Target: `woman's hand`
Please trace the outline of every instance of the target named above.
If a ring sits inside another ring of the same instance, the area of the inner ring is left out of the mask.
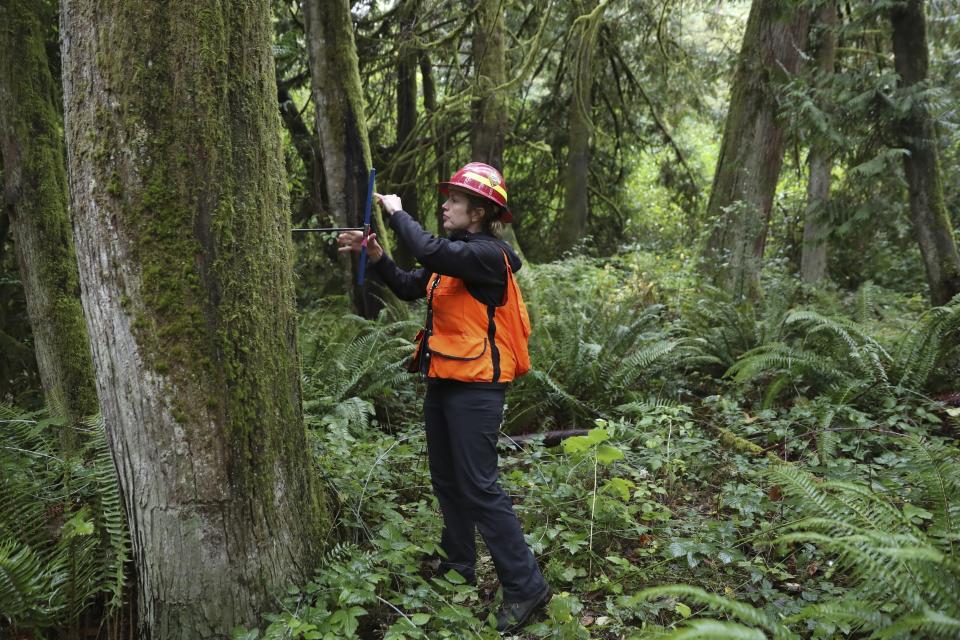
[[[383,209],[388,215],[392,215],[396,210],[402,210],[402,203],[400,197],[394,194],[382,195],[376,192],[375,195]]]
[[[347,231],[339,234],[338,239],[338,252],[343,253],[347,253],[351,252],[360,253],[362,246],[363,232],[359,231]],[[367,255],[374,264],[379,261],[383,254],[383,250],[377,241],[375,233],[371,233],[368,238],[367,245]]]

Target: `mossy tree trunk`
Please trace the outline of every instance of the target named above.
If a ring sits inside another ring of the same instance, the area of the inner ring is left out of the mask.
[[[899,133],[903,145],[910,153],[904,157],[904,167],[908,185],[911,218],[924,261],[932,305],[943,305],[960,292],[960,259],[944,200],[935,124],[923,97],[914,97],[909,113],[899,123]],[[926,32],[926,22],[923,4],[920,0],[908,0],[891,10],[895,67],[901,79],[901,87],[909,88],[925,84],[928,76],[929,56]]]
[[[471,160],[488,164],[503,172],[505,133],[509,125],[508,96],[504,86],[507,80],[503,7],[503,0],[479,0],[476,7],[472,51],[475,71],[474,94],[470,135],[471,151]],[[512,224],[506,224],[502,236],[522,259],[522,251]],[[515,222],[519,222],[522,212],[512,211]],[[509,176],[504,177],[509,187]]]
[[[55,20],[54,14],[41,15],[41,4],[25,0],[7,0],[0,7],[0,147],[2,151],[5,194],[35,348],[37,363],[46,399],[49,405],[72,425],[84,416],[96,413],[98,409],[91,354],[80,299],[80,285],[67,204],[67,182],[58,89],[47,58],[45,33]],[[69,450],[74,444],[73,429],[69,426],[64,429],[63,445]]]
[[[585,18],[599,7],[598,0],[579,0],[573,4],[579,17],[575,20],[568,45],[569,69],[572,79],[572,90],[567,111],[567,157],[564,169],[564,207],[559,232],[558,250],[563,251],[569,250],[586,235],[589,217],[589,172],[592,138],[593,59],[599,21]]]
[[[796,72],[800,63],[800,52],[804,51],[811,11],[804,6],[787,0],[753,0],[732,86],[729,107],[706,216],[713,226],[703,252],[703,268],[716,284],[737,298],[759,296],[759,278],[773,200],[782,162],[785,143],[785,131],[778,120],[777,87],[787,76]]]
[[[805,211],[801,259],[801,277],[803,281],[811,284],[819,282],[825,277],[827,268],[828,238],[830,229],[827,214],[832,177],[832,150],[826,141],[818,138],[812,143],[809,154],[809,172],[807,188],[807,206]],[[837,9],[835,2],[826,2],[820,9],[817,19],[818,40],[816,54],[816,65],[820,82],[833,75],[835,69]]]
[[[311,577],[330,525],[323,492],[318,484],[302,421],[289,221],[271,45],[270,3],[247,0],[159,3],[146,0],[62,0],[61,9],[65,120],[70,185],[83,304],[92,341],[97,389],[125,501],[138,580],[140,638],[224,638],[235,625],[256,625],[262,613],[276,608],[275,593]]]
[[[367,191],[367,183],[371,160],[358,61],[348,0],[304,0],[303,4],[312,84],[312,94],[316,108],[316,118],[330,210],[338,226],[357,226],[362,224]],[[378,299],[387,296],[385,288],[375,286],[376,294],[368,287],[364,290],[354,286],[349,270],[345,265],[345,287],[353,289],[355,308],[365,317],[374,317],[379,309]],[[389,255],[390,245],[379,209],[375,207],[375,225],[380,243]],[[368,268],[367,273],[371,280],[375,275]]]

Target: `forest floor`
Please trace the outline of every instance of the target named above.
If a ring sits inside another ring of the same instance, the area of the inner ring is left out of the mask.
[[[907,487],[913,434],[929,437],[931,421],[920,425],[907,407],[890,407],[881,429],[900,436],[879,434],[874,420],[855,437],[836,443],[828,466],[820,465],[816,436],[782,438],[787,423],[772,410],[752,415],[716,396],[699,407],[665,405],[638,418],[600,421],[590,435],[550,449],[535,441],[502,453],[501,476],[555,595],[547,609],[519,638],[655,638],[702,615],[715,618],[722,610],[693,591],[644,595],[643,590],[654,585],[685,584],[752,606],[784,619],[811,611],[811,605],[839,600],[857,587],[857,571],[812,543],[778,540],[804,515],[792,504],[801,499],[805,478],[821,484],[827,477],[888,490]],[[331,482],[340,497],[340,521],[347,539],[332,550],[316,581],[277,618],[268,637],[284,628],[296,637],[350,637],[373,638],[498,637],[474,615],[496,607],[498,585],[492,564],[480,543],[479,587],[423,578],[422,559],[436,552],[440,521],[430,490],[422,430],[416,427],[390,435],[374,430],[351,432],[351,424],[324,418],[324,449],[337,460]],[[803,620],[803,637],[834,638],[854,632],[858,624],[813,618]],[[900,508],[918,525],[932,517],[930,511],[903,501]],[[767,446],[757,450],[729,437],[732,428]]]

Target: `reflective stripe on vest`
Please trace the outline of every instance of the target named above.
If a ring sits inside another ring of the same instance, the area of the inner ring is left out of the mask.
[[[530,332],[529,316],[519,288],[516,283],[505,252],[504,259],[507,277],[503,300],[500,305],[488,305],[479,301],[470,294],[464,281],[458,278],[436,274],[427,283],[428,305],[428,324],[424,339],[426,343],[424,368],[428,377],[448,379],[470,382],[508,382],[527,372],[530,366],[527,344]]]

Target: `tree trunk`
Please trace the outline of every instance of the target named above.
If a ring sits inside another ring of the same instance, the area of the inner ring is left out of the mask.
[[[434,151],[436,158],[436,178],[439,183],[449,180],[450,174],[447,149],[448,145],[447,134],[437,115],[438,109],[434,76],[431,60],[427,51],[420,51],[419,62],[422,82],[424,107],[431,117],[431,135],[434,141]],[[443,221],[442,211],[440,207],[444,198],[439,192],[436,197],[435,218],[438,231],[442,229]],[[422,220],[426,224],[426,215]]]
[[[915,97],[909,113],[898,124],[903,146],[910,152],[904,159],[904,167],[909,189],[909,199],[912,222],[924,261],[932,305],[943,305],[960,292],[960,259],[944,201],[935,125],[924,99]],[[895,68],[901,79],[901,86],[907,88],[926,83],[928,71],[928,50],[924,9],[921,0],[909,0],[891,11]]]
[[[417,103],[418,92],[417,86],[418,49],[415,45],[415,27],[420,11],[420,0],[403,0],[400,6],[398,17],[399,30],[398,39],[397,84],[397,128],[395,149],[399,157],[394,166],[391,177],[392,182],[403,202],[404,210],[417,220],[421,220],[417,183],[417,163],[419,159],[415,137],[418,118]],[[405,246],[398,245],[394,257],[401,266],[408,269],[414,266],[414,259]]]
[[[319,220],[318,226],[328,226],[323,217],[325,213],[325,196],[323,166],[320,155],[319,144],[316,133],[310,129],[304,121],[287,87],[278,85],[278,98],[280,114],[294,147],[304,166],[307,192],[293,214],[293,224],[298,227],[307,225],[308,221],[315,218]]]
[[[314,101],[330,210],[338,226],[357,226],[362,224],[367,193],[367,181],[371,160],[357,54],[348,0],[304,0],[303,4]],[[387,293],[376,286],[376,296],[370,295],[372,287],[355,287],[344,262],[345,287],[353,289],[357,310],[366,317],[374,317],[379,309],[378,298],[383,298]],[[379,208],[375,207],[374,214],[378,240],[387,253],[392,253]],[[367,269],[368,279],[373,280],[374,271]]]
[[[433,140],[434,151],[436,163],[436,178],[438,183],[448,180],[450,176],[449,165],[447,158],[447,135],[442,123],[438,117],[438,109],[436,91],[436,85],[431,60],[427,51],[420,51],[419,64],[422,83],[424,108],[431,118],[431,129],[430,133]],[[433,208],[436,223],[438,231],[442,229],[442,213],[440,206],[443,201],[443,196],[438,192],[434,200],[437,206]],[[426,214],[422,222],[426,223]]]
[[[569,46],[569,68],[573,78],[573,85],[568,112],[568,123],[567,160],[564,170],[564,210],[559,232],[558,250],[566,252],[586,235],[589,216],[589,171],[592,136],[592,116],[593,58],[599,20],[585,18],[598,9],[598,0],[588,0],[575,2],[576,11],[581,15],[573,25]]]
[[[829,200],[832,166],[832,153],[828,143],[816,137],[811,146],[809,158],[809,175],[807,189],[807,205],[804,217],[804,225],[801,261],[801,277],[804,282],[815,284],[826,276],[829,225],[825,215]],[[820,37],[817,48],[817,67],[819,78],[823,80],[833,75],[835,66],[837,9],[835,2],[827,2],[820,10],[817,20],[820,31]]]
[[[505,134],[509,121],[507,95],[502,87],[507,81],[504,37],[503,0],[478,0],[473,42],[473,54],[477,80],[474,85],[473,118],[470,136],[472,161],[483,162],[503,171],[503,158],[505,142]],[[523,255],[511,223],[503,227],[502,237],[522,259]],[[519,212],[513,212],[515,223],[520,219]]]
[[[330,526],[322,491],[318,485],[302,420],[290,232],[271,46],[271,11],[267,0],[223,3],[210,0],[161,4],[146,0],[63,0],[61,6],[65,117],[69,173],[83,304],[92,341],[97,388],[126,506],[138,579],[141,638],[224,638],[235,625],[256,625],[262,613],[276,608],[274,593],[311,577]]]
[[[759,277],[773,199],[781,167],[785,142],[784,129],[777,120],[777,86],[786,76],[796,73],[807,36],[810,10],[782,0],[753,0],[732,87],[730,103],[707,212],[713,227],[703,253],[703,268],[716,284],[737,298],[759,296]]]
[[[80,287],[67,204],[67,183],[58,92],[46,55],[44,35],[55,17],[38,15],[37,3],[26,0],[11,0],[0,6],[0,134],[6,197],[35,348],[37,363],[47,403],[71,423],[98,411],[92,359],[80,299]],[[75,443],[72,427],[64,429],[63,446],[69,450]]]

